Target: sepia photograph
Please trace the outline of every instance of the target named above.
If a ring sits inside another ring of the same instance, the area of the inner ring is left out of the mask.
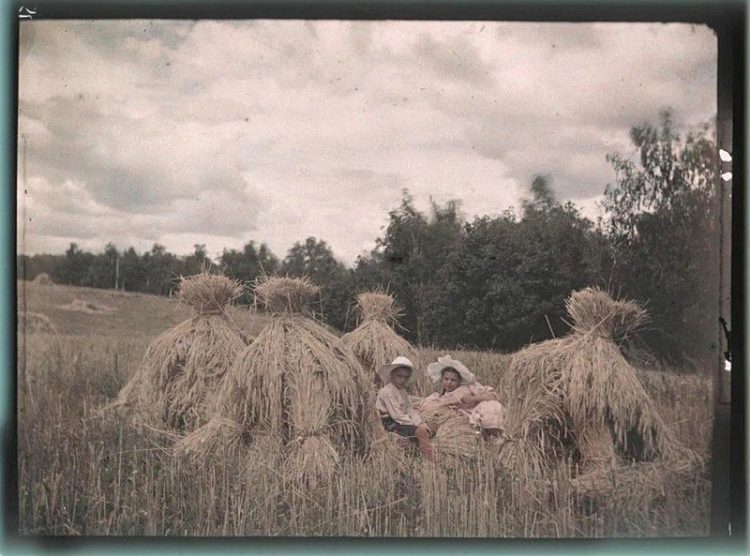
[[[718,407],[728,415],[731,368],[730,272],[732,183],[731,110],[720,106],[719,34],[706,24],[688,22],[461,20],[267,18],[227,19],[47,19],[25,7],[18,24],[16,170],[16,433],[18,534],[25,537],[144,537],[621,538],[708,537],[717,518],[715,476],[727,473],[729,443],[716,438]]]

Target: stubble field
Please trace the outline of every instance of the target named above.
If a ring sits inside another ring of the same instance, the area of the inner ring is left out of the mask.
[[[682,442],[705,457],[709,464],[686,480],[667,480],[657,495],[649,490],[617,487],[618,476],[611,477],[617,495],[600,499],[580,496],[569,484],[572,470],[563,468],[552,478],[512,476],[497,462],[493,446],[483,447],[479,458],[457,468],[434,467],[414,457],[402,473],[393,472],[381,459],[344,459],[334,481],[306,489],[280,471],[283,454],[270,450],[242,457],[216,453],[209,463],[197,464],[174,457],[170,449],[174,438],[164,432],[133,424],[112,413],[101,414],[97,409],[114,399],[138,365],[149,342],[159,333],[190,316],[190,309],[166,298],[110,291],[19,283],[18,424],[17,432],[19,525],[24,535],[364,536],[503,537],[699,536],[708,533],[710,498],[710,437],[712,422],[710,382],[702,376],[667,371],[639,369],[639,377]],[[481,382],[496,387],[510,362],[510,354],[453,352],[473,370]],[[255,336],[266,320],[246,309],[231,308],[231,316],[242,329]],[[432,362],[442,351],[420,349],[422,362]]]

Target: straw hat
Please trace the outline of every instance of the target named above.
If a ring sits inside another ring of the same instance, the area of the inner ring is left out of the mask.
[[[429,364],[427,368],[427,373],[433,382],[437,382],[441,380],[442,371],[447,368],[453,369],[460,375],[461,381],[461,385],[465,385],[470,384],[476,381],[475,377],[461,361],[452,358],[449,354],[439,357],[437,362]]]
[[[391,364],[381,366],[377,371],[384,384],[390,383],[390,375],[393,370],[397,368],[404,367],[411,369],[411,374],[407,382],[409,384],[415,381],[417,377],[417,370],[409,359],[403,356],[397,356],[392,362]]]

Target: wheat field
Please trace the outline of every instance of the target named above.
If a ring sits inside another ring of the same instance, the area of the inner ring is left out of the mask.
[[[191,311],[171,300],[138,294],[19,283],[19,314],[44,315],[54,327],[34,326],[30,319],[19,318],[17,445],[19,528],[24,535],[309,536],[484,537],[591,537],[698,536],[708,534],[710,499],[710,468],[694,473],[689,480],[667,480],[658,495],[636,488],[620,488],[612,499],[599,500],[581,496],[570,486],[571,470],[562,468],[553,479],[509,475],[496,461],[490,447],[473,463],[455,468],[434,467],[412,457],[403,472],[394,472],[377,459],[343,459],[334,481],[305,489],[280,471],[281,454],[271,449],[238,456],[217,452],[208,464],[197,465],[174,457],[169,449],[175,438],[158,430],[131,425],[111,413],[101,414],[96,410],[113,399],[135,370],[151,338],[187,317]],[[712,420],[710,382],[703,376],[663,370],[638,370],[640,379],[681,441],[704,456],[709,456]],[[464,351],[454,353],[472,369],[481,382],[497,387],[511,355]],[[253,336],[263,327],[263,319],[246,309],[232,308],[232,319]],[[428,363],[444,352],[422,348],[419,359]],[[429,384],[420,381],[418,393],[426,394]]]

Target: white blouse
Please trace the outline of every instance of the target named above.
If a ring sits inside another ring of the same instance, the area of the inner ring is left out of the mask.
[[[389,416],[398,423],[404,425],[420,425],[422,422],[422,418],[413,408],[407,392],[398,388],[391,383],[387,383],[384,387],[380,389],[377,395],[375,406],[381,417]]]

